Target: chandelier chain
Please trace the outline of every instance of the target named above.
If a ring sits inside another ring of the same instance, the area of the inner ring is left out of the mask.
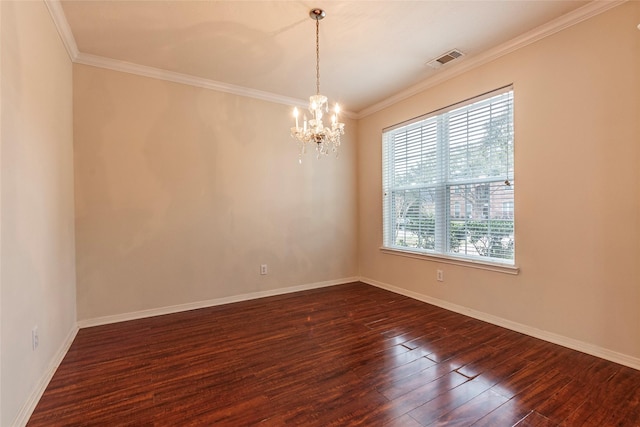
[[[316,94],[319,95],[320,93],[320,74],[319,59],[320,61],[319,52],[319,20],[316,20]]]

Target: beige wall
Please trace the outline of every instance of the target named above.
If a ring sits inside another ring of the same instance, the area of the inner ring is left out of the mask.
[[[1,370],[1,426],[15,425],[16,420],[34,398],[33,394],[51,369],[51,363],[63,349],[69,335],[75,331],[76,311],[75,290],[72,119],[72,66],[44,2],[17,2],[1,1],[1,115],[1,254]],[[31,329],[38,325],[40,343],[36,352],[31,349]]]
[[[293,119],[287,106],[149,78],[76,64],[74,68],[74,112],[78,320],[83,320],[335,280],[357,276],[356,173],[356,124],[348,121],[342,153],[338,159],[307,155],[299,165],[296,145],[287,132]],[[259,275],[260,264],[268,264],[268,276]]]
[[[640,358],[640,180],[640,33],[636,27],[640,21],[640,2],[630,2],[478,68],[359,121],[359,259],[361,275],[365,278],[520,324],[635,358]],[[381,130],[385,127],[511,83],[515,86],[515,166],[516,264],[522,269],[517,276],[385,254],[379,250],[382,243],[381,194]],[[445,283],[437,283],[435,269],[444,269]]]

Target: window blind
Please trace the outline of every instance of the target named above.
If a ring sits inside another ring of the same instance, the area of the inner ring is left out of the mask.
[[[513,89],[507,87],[395,126],[383,132],[383,241],[384,247],[415,252],[435,253],[450,256],[513,264],[515,244],[514,235]]]

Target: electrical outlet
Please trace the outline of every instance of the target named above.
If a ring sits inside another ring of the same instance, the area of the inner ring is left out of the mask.
[[[34,352],[37,348],[39,344],[38,326],[34,326],[32,330],[32,349]]]
[[[268,273],[267,264],[262,264],[260,267],[260,274],[262,275],[266,275]]]
[[[444,280],[443,270],[438,269],[437,272],[437,276],[436,274],[437,281],[441,282],[445,281]]]

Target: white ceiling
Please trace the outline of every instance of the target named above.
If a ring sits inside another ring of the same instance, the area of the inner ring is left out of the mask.
[[[357,113],[371,108],[392,96],[455,67],[460,67],[511,41],[553,22],[564,22],[562,16],[576,15],[590,6],[587,1],[557,0],[387,1],[182,1],[88,1],[62,0],[61,5],[80,55],[96,56],[187,75],[221,84],[302,100],[315,93],[315,22],[308,15],[310,8],[324,8],[328,16],[320,22],[320,52],[321,92],[350,111]],[[454,47],[467,54],[462,58],[437,70],[427,67],[426,62]]]

